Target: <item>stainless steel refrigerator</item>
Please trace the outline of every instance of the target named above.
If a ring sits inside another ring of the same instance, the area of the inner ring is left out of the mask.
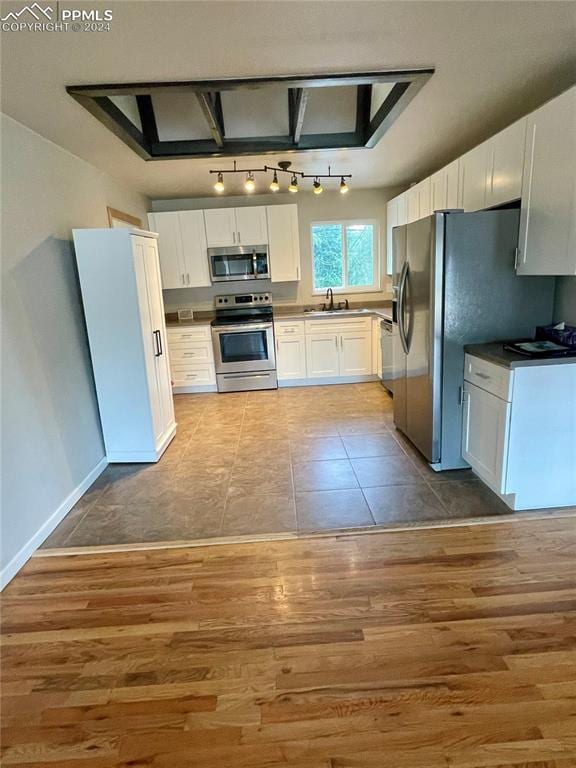
[[[533,336],[535,326],[552,321],[554,293],[554,278],[517,276],[514,267],[518,240],[519,210],[473,212],[443,212],[393,229],[393,255],[397,330],[393,352],[394,420],[396,427],[406,435],[436,470],[463,468],[469,466],[461,457],[462,396],[465,344],[486,342]]]

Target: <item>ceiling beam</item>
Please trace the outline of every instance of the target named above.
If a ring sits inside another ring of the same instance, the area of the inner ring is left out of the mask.
[[[147,145],[151,146],[159,141],[158,133],[154,109],[151,95],[135,96],[142,127],[142,132]]]
[[[365,146],[370,148],[375,146],[385,133],[422,87],[427,80],[429,76],[425,78],[420,78],[411,82],[405,82],[396,84],[377,111],[370,122],[365,139]]]
[[[308,90],[303,88],[294,89],[290,88],[288,91],[289,101],[289,128],[293,143],[298,145],[300,141],[307,103],[308,97]]]
[[[67,86],[66,90],[72,95],[78,93],[88,96],[105,96],[130,94],[135,95],[145,95],[154,92],[189,93],[191,89],[195,91],[212,93],[228,90],[251,89],[268,85],[280,84],[288,88],[334,87],[348,85],[365,85],[381,82],[392,83],[411,82],[421,77],[429,78],[434,72],[433,68],[376,71],[361,73],[348,73],[312,76],[277,76],[258,78],[163,82],[150,82]]]
[[[363,144],[367,141],[370,122],[370,117],[372,93],[372,85],[359,85],[357,88],[356,130],[360,140]]]
[[[220,149],[224,146],[224,140],[222,128],[218,116],[213,93],[197,92],[196,96],[210,130],[213,140]]]
[[[113,133],[145,160],[152,160],[150,150],[143,134],[109,98],[105,97],[92,98],[83,96],[79,94],[72,94],[73,98],[84,107]]]

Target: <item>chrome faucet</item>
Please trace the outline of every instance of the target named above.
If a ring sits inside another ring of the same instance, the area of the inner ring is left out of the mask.
[[[326,294],[325,299],[330,299],[330,302],[327,307],[325,306],[327,310],[332,311],[334,310],[334,303],[333,290],[330,286],[330,288],[328,288]]]

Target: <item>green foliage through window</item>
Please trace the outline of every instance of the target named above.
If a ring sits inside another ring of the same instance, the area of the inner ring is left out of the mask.
[[[369,223],[330,223],[312,224],[313,278],[314,290],[318,291],[330,288],[338,289],[353,288],[375,288],[377,277],[375,266],[374,237],[374,225]]]

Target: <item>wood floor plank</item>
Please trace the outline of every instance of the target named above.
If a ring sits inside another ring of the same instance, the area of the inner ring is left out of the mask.
[[[452,768],[576,768],[576,528],[571,517],[487,525],[193,548],[33,558],[7,588],[2,599],[2,764],[29,768]]]

